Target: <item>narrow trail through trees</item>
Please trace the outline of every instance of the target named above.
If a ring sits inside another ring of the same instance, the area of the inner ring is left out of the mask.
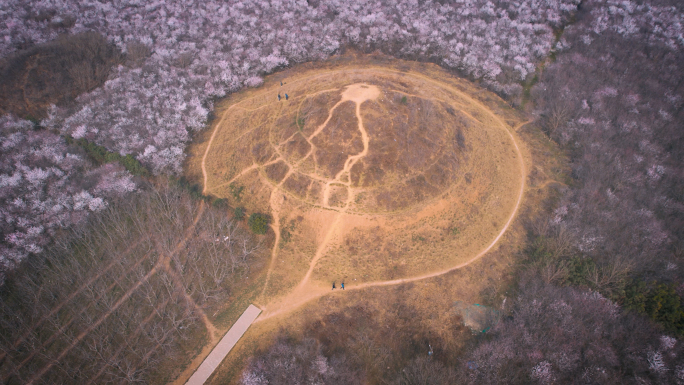
[[[56,358],[36,373],[26,382],[27,385],[31,385],[46,373],[52,366],[60,361],[90,333],[111,316],[121,305],[127,301],[129,297],[162,267],[161,259],[147,274],[130,289],[119,298],[109,310],[94,322],[86,329],[76,336],[70,344],[64,348]]]
[[[11,346],[14,350],[32,333],[49,318],[53,316],[67,304],[75,298],[81,292],[103,276],[114,266],[119,262],[115,260],[102,269],[99,273],[94,276],[85,283],[80,286],[69,295],[57,304],[47,313],[43,316],[20,336],[15,341]],[[144,240],[138,240],[123,252],[122,257],[127,257],[130,253],[134,249]],[[139,262],[147,258],[147,254],[135,264],[130,267],[126,272],[127,273],[137,266]],[[0,352],[0,361],[6,356],[7,352]]]
[[[143,327],[151,321],[154,317],[158,315],[159,310],[164,308],[168,304],[169,300],[165,300],[151,311],[149,315],[139,324],[135,331],[127,340],[133,341],[142,333]],[[95,383],[103,374],[110,364],[103,364],[100,369],[85,385],[89,385]],[[111,359],[115,363],[117,359],[128,345],[129,344],[123,344],[112,354]]]
[[[180,278],[171,263],[172,258],[184,248],[188,241],[194,234],[195,228],[205,212],[205,203],[201,202],[192,223],[187,228],[183,237],[170,252],[165,253],[162,246],[157,245],[158,253],[158,259],[146,274],[138,279],[133,285],[114,302],[110,308],[85,329],[75,336],[71,342],[60,351],[56,358],[34,373],[25,383],[30,384],[35,383],[82,341],[94,330],[105,321],[139,289],[156,274],[163,270],[170,275],[175,287],[185,298],[193,309],[198,312],[206,329],[212,344],[218,340],[217,329],[203,312],[187,294]],[[14,373],[33,358],[33,355],[28,355],[14,370],[10,375]],[[148,255],[135,262],[127,271],[131,270],[142,261],[147,259]],[[58,311],[67,301],[63,301],[56,306],[51,313]],[[145,319],[150,320],[156,314],[156,310]],[[153,348],[148,355],[157,350]],[[41,352],[37,348],[36,353]],[[83,288],[76,289],[77,292]],[[92,379],[97,380],[97,376]],[[101,375],[102,371],[97,375]]]

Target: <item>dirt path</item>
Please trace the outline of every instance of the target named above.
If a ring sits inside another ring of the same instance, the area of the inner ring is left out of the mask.
[[[369,138],[364,126],[362,117],[360,111],[361,104],[366,101],[375,99],[380,95],[380,91],[377,87],[364,84],[355,84],[348,87],[342,94],[342,98],[336,106],[343,102],[351,100],[356,104],[355,113],[358,124],[358,128],[362,135],[363,149],[360,153],[353,155],[349,155],[345,161],[343,169],[337,173],[334,179],[326,184],[323,191],[323,206],[328,207],[330,188],[332,183],[343,184],[350,188],[351,182],[351,178],[347,178],[347,182],[342,182],[341,177],[346,174],[348,175],[351,169],[359,160],[367,155],[369,146]],[[317,263],[324,254],[327,247],[333,237],[336,230],[350,203],[353,199],[352,194],[348,193],[347,200],[343,209],[337,215],[335,219],[329,228],[324,239],[319,246],[314,257],[310,263],[308,271],[298,286],[300,287],[306,285]],[[332,108],[328,119],[324,125],[329,121],[332,114]],[[323,129],[319,128],[318,133]]]
[[[205,210],[205,204],[202,200],[197,214],[194,219],[192,224],[186,231],[183,238],[176,246],[170,254],[164,255],[162,247],[157,243],[157,247],[160,253],[161,257],[162,268],[169,274],[173,282],[174,286],[184,297],[188,303],[199,315],[209,335],[211,343],[215,342],[217,337],[218,331],[201,308],[197,305],[192,297],[186,293],[186,289],[179,274],[171,265],[171,261],[176,254],[182,249],[190,238],[197,224],[201,218]]]
[[[237,104],[233,104],[224,112],[213,131],[211,135],[201,162],[201,166],[203,177],[203,194],[206,195],[207,189],[208,175],[206,169],[206,159],[211,148],[211,146],[214,140],[219,128],[222,124],[225,119],[233,108],[237,108]]]
[[[38,66],[38,59],[43,55],[37,54],[30,57],[29,62],[30,64],[27,65],[24,72],[20,88],[22,92],[22,97],[26,106],[26,111],[31,112],[31,103],[27,96],[26,91],[26,87],[28,83],[28,78],[33,70]]]
[[[268,287],[277,256],[281,236],[280,221],[280,208],[282,204],[283,198],[278,189],[272,189],[271,195],[269,203],[271,208],[272,222],[270,225],[275,234],[275,238],[273,247],[264,285],[259,297],[262,301]]]
[[[218,331],[201,307],[197,305],[193,298],[187,294],[186,289],[182,280],[175,268],[171,266],[171,262],[174,256],[184,247],[188,240],[192,235],[192,233],[203,214],[205,209],[205,204],[202,202],[198,213],[194,219],[192,224],[188,229],[183,239],[179,242],[171,253],[165,255],[161,246],[157,243],[157,248],[161,256],[161,266],[165,272],[169,275],[175,288],[185,299],[193,310],[197,312],[209,335],[210,343],[215,343],[217,339]]]
[[[385,286],[397,285],[431,278],[446,274],[469,265],[475,262],[481,258],[495,246],[503,236],[515,218],[521,204],[525,186],[525,169],[522,154],[516,141],[512,134],[507,130],[514,144],[520,162],[521,172],[521,182],[517,200],[513,211],[502,229],[490,244],[471,259],[463,263],[441,270],[418,276],[393,280],[363,283],[358,285],[346,286],[346,290],[359,290],[367,288]],[[268,319],[294,310],[310,301],[332,293],[328,288],[322,288],[318,286],[307,285],[308,279],[315,263],[312,260],[312,265],[306,277],[287,299],[279,304],[277,310],[273,311],[266,310],[255,322],[260,322]]]
[[[357,119],[358,129],[360,131],[363,145],[363,150],[358,154],[348,156],[344,164],[343,169],[336,174],[334,179],[326,183],[323,194],[323,206],[328,207],[330,187],[333,183],[340,183],[349,187],[351,186],[351,178],[347,177],[347,182],[342,182],[341,179],[343,175],[349,176],[351,169],[359,160],[367,155],[369,147],[369,138],[366,130],[364,126],[362,117],[360,112],[360,108],[363,103],[368,100],[374,100],[381,94],[380,90],[375,86],[360,83],[348,86],[342,94],[342,98],[339,102],[352,101],[355,103],[355,115]],[[332,109],[330,114],[332,117]]]
[[[223,122],[233,108],[243,108],[238,105],[240,104],[264,95],[260,93],[256,95],[239,101],[232,105],[222,114],[221,119],[217,123],[213,131],[201,161],[201,166],[203,177],[203,194],[206,194],[208,190],[207,184],[208,180],[208,175],[206,169],[206,161],[207,157],[216,135]],[[293,84],[307,80],[306,77],[302,79],[296,79],[290,83]],[[235,140],[239,140],[244,135],[252,131],[250,130],[235,138]],[[313,95],[325,92],[334,91],[332,90],[325,90],[312,94]],[[315,78],[326,76],[326,74],[322,74],[314,77]]]
[[[531,119],[526,121],[525,121],[518,124],[512,129],[517,132],[524,126],[534,121]]]
[[[193,310],[199,314],[201,320],[208,332],[210,339],[210,343],[215,343],[217,339],[218,331],[216,327],[211,322],[206,314],[201,307],[197,305],[193,298],[188,294],[181,278],[175,269],[170,265],[171,258],[165,258],[163,265],[165,271],[170,275],[174,285],[178,291],[185,299]]]
[[[533,188],[539,190],[543,189],[549,185],[553,184],[557,184],[562,186],[566,186],[567,188],[567,184],[556,180],[550,179],[551,180],[547,180],[541,184],[536,186],[533,186]]]

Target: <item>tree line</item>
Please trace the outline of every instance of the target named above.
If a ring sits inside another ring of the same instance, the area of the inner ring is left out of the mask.
[[[42,253],[30,257],[8,276],[0,291],[0,321],[3,331],[0,343],[0,374],[4,383],[43,383],[162,382],[172,380],[180,364],[189,362],[195,351],[210,339],[211,327],[206,324],[242,286],[247,273],[260,263],[262,246],[251,234],[227,218],[224,212],[191,198],[184,191],[172,186],[160,185],[128,197],[91,216],[84,225],[70,228]]]

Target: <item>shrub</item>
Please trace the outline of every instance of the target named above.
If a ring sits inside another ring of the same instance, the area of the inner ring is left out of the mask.
[[[244,219],[245,215],[245,211],[244,207],[235,207],[233,215],[235,220],[241,221]]]
[[[642,314],[646,314],[646,303],[648,295],[648,289],[644,281],[639,281],[631,284],[626,287],[625,292],[625,296],[623,302],[624,307]]]
[[[228,204],[226,199],[224,198],[221,198],[213,200],[212,205],[215,207],[224,209],[228,207]]]
[[[653,290],[646,303],[646,312],[652,319],[661,324],[667,329],[671,331],[675,331],[680,335],[684,330],[684,312],[681,305],[682,299],[677,293],[673,285],[658,284]]]
[[[148,170],[134,157],[130,154],[123,156],[115,152],[108,151],[105,147],[96,144],[82,138],[80,139],[76,139],[69,135],[65,135],[65,139],[68,144],[72,144],[81,147],[92,161],[99,165],[118,162],[132,174],[139,176],[145,176],[149,175]]]
[[[596,264],[592,258],[586,257],[574,257],[570,259],[568,266],[568,282],[575,286],[592,286],[589,280],[589,276],[591,272],[597,268]]]
[[[351,364],[349,355],[324,356],[323,347],[319,341],[313,338],[307,338],[300,342],[282,334],[268,350],[256,356],[250,363],[240,379],[240,384],[244,385],[263,384],[271,384],[275,385],[312,383],[321,384],[346,383],[363,383],[362,378]]]
[[[188,192],[193,199],[206,200],[207,197],[202,194],[202,187],[198,184],[193,184],[184,177],[180,177],[179,179],[174,179],[178,185],[180,187]]]
[[[136,159],[130,154],[125,155],[127,156],[122,156],[124,157],[119,156],[118,160],[120,164],[121,164],[130,172],[134,175],[142,176],[146,176],[149,174],[147,169]],[[119,154],[113,153],[117,156]]]
[[[241,199],[242,194],[244,190],[244,186],[238,185],[231,183],[229,187],[230,192],[234,199],[239,202]]]
[[[256,234],[266,234],[270,221],[270,217],[266,214],[258,213],[254,213],[249,216],[248,224],[251,230]]]
[[[636,281],[626,287],[623,302],[625,308],[635,311],[638,313],[646,315],[669,331],[675,332],[680,335],[684,334],[684,309],[682,306],[682,299],[673,284],[665,284],[654,282],[649,286],[643,281]]]

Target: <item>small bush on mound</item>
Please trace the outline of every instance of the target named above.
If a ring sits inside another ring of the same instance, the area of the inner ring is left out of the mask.
[[[661,325],[668,331],[676,333],[680,336],[684,336],[684,300],[677,292],[676,285],[660,283],[654,281],[649,284],[644,281],[634,281],[626,287],[623,302],[625,308],[647,316]]]
[[[244,186],[236,185],[232,183],[229,186],[229,187],[231,194],[235,200],[239,202],[241,199],[242,194],[244,189]]]
[[[202,200],[210,200],[211,198],[207,196],[203,195],[202,188],[199,184],[193,184],[184,177],[180,177],[179,179],[175,180],[179,187],[183,189],[188,192],[193,199]]]
[[[270,218],[268,215],[259,213],[254,213],[249,217],[248,224],[251,230],[256,234],[266,234],[270,220]]]
[[[212,202],[212,206],[222,209],[228,208],[228,203],[226,199],[224,198],[220,198],[218,199],[214,199]]]
[[[245,209],[242,207],[238,207],[234,209],[234,219],[240,221],[241,221],[244,219],[245,215]]]

